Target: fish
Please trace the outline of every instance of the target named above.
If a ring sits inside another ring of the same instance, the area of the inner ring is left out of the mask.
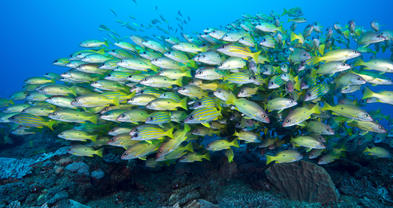
[[[313,105],[315,106],[309,107],[305,106],[296,108],[297,109],[292,110],[284,120],[283,124],[281,125],[284,127],[290,127],[296,125],[303,125],[302,123],[307,120],[310,119],[312,114],[320,114],[320,107],[317,105]]]
[[[97,136],[96,135],[92,135],[84,131],[72,129],[64,131],[59,134],[58,133],[58,137],[66,140],[77,141],[85,141],[89,140],[93,142],[95,142],[97,138]]]
[[[54,120],[66,122],[68,122],[83,123],[88,121],[95,124],[97,123],[98,116],[96,114],[85,112],[80,111],[71,109],[59,109],[61,110],[56,110],[56,111],[48,115],[48,117]]]
[[[298,104],[295,100],[287,98],[283,98],[279,97],[268,101],[267,106],[267,108],[269,112],[273,111],[278,110],[279,113],[286,109],[290,108],[297,105]]]
[[[377,157],[380,158],[390,158],[391,156],[390,152],[387,150],[381,147],[376,146],[374,147],[370,147],[372,148],[366,147],[366,148],[363,152],[364,154]]]
[[[325,63],[341,61],[346,61],[360,56],[361,54],[361,53],[355,50],[349,49],[338,49],[327,52],[323,57],[319,57],[317,56],[312,58],[312,63],[315,64],[319,63],[320,62],[325,62]]]
[[[352,105],[344,104],[339,104],[335,106],[332,106],[327,103],[324,103],[324,105],[321,109],[321,111],[332,111],[336,114],[348,118],[361,121],[373,121],[373,118],[365,111],[356,106]]]
[[[362,66],[364,70],[374,70],[379,71],[383,73],[387,72],[389,73],[393,72],[393,62],[389,60],[379,59],[373,59],[366,62],[361,59],[360,59],[356,62],[355,62],[354,66]]]
[[[302,159],[303,157],[300,153],[294,150],[284,150],[276,154],[275,156],[266,155],[266,163],[267,165],[273,162],[278,163],[288,163],[297,161]]]
[[[89,146],[83,145],[73,145],[68,151],[68,153],[78,156],[81,156],[94,157],[94,155],[96,155],[100,157],[103,157],[103,149],[100,149],[96,150],[93,148]]]
[[[310,136],[298,136],[300,137],[293,138],[291,139],[291,143],[295,144],[295,145],[307,148],[309,149],[306,151],[311,151],[311,149],[325,149],[326,147],[322,142],[315,138]]]
[[[53,120],[42,117],[29,114],[25,113],[21,113],[12,116],[8,118],[9,121],[13,123],[21,125],[26,127],[30,127],[41,128],[46,127],[53,131],[54,131],[53,127],[57,122]]]
[[[224,139],[222,140],[218,140],[214,141],[208,145],[207,149],[211,151],[219,151],[229,149],[232,147],[239,147],[238,141],[236,139],[230,142]]]
[[[368,146],[367,154],[387,154],[372,147],[382,147],[388,149],[392,119],[383,110],[375,111],[366,105],[377,102],[393,105],[393,98],[389,89],[373,90],[375,85],[393,85],[389,73],[393,73],[393,62],[386,56],[392,48],[393,32],[389,29],[381,30],[379,23],[373,21],[367,28],[352,20],[345,24],[327,25],[324,31],[322,24],[305,19],[301,8],[284,9],[282,15],[275,12],[268,14],[244,15],[229,24],[206,28],[199,32],[187,31],[191,19],[179,9],[174,26],[160,13],[141,24],[135,17],[128,15],[126,20],[118,19],[114,20],[123,30],[121,34],[100,23],[98,29],[104,33],[102,37],[78,41],[79,49],[54,61],[55,67],[64,69],[63,73],[51,72],[26,78],[21,88],[10,96],[0,99],[0,120],[7,134],[24,135],[36,134],[48,128],[68,145],[72,146],[70,153],[79,156],[101,156],[104,150],[108,155],[119,156],[125,160],[143,160],[147,167],[160,167],[182,162],[199,162],[210,159],[213,151],[232,162],[246,150],[252,155],[261,151],[266,157],[267,164],[293,162],[300,160],[305,156],[313,162],[324,165],[360,152]],[[123,32],[131,32],[130,36],[123,36]],[[112,15],[121,18],[113,9]],[[345,155],[346,148],[351,154]]]

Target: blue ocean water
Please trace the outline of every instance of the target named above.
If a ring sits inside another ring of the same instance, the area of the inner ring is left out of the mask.
[[[132,35],[131,31],[125,29],[115,22],[119,20],[130,21],[129,15],[136,18],[135,22],[145,24],[162,15],[168,20],[170,25],[176,27],[176,19],[179,9],[184,16],[189,16],[192,20],[184,26],[184,32],[191,34],[201,33],[206,27],[216,27],[230,23],[245,14],[254,15],[259,12],[268,13],[272,11],[279,14],[285,8],[300,7],[304,13],[309,22],[317,22],[326,27],[336,23],[344,25],[353,20],[358,24],[369,28],[369,23],[374,20],[380,23],[382,29],[393,29],[393,21],[389,8],[393,8],[393,2],[388,0],[350,0],[346,1],[336,0],[327,1],[289,0],[270,1],[266,0],[247,0],[243,1],[225,0],[192,0],[188,1],[172,0],[127,0],[107,1],[83,0],[85,1],[71,0],[53,1],[49,0],[35,1],[17,1],[5,0],[0,2],[0,40],[2,40],[2,47],[0,51],[2,76],[0,78],[0,97],[6,97],[21,88],[25,79],[29,77],[42,75],[48,72],[64,72],[64,68],[53,66],[52,62],[58,58],[65,57],[80,49],[79,44],[82,40],[93,39],[103,39],[105,34],[98,30],[98,26],[103,24],[125,36]],[[393,116],[393,106],[372,104],[368,107],[375,108],[383,107],[386,112]],[[155,35],[159,32],[152,30],[142,35]],[[373,89],[393,89],[385,86]],[[118,17],[112,15],[111,9],[117,13]]]
[[[83,40],[96,39],[102,40],[108,38],[107,33],[98,29],[100,25],[104,25],[117,32],[129,42],[129,36],[135,34],[145,37],[153,37],[157,35],[169,36],[156,29],[149,29],[144,32],[133,32],[121,26],[120,22],[137,23],[147,25],[154,19],[160,19],[160,15],[166,19],[172,27],[177,28],[179,12],[186,18],[190,18],[189,23],[182,25],[185,34],[198,35],[206,28],[214,28],[226,25],[246,14],[253,15],[257,13],[270,13],[281,14],[284,8],[300,7],[309,23],[318,22],[325,29],[333,24],[338,23],[344,26],[351,20],[355,21],[357,26],[362,26],[369,29],[371,21],[377,21],[381,26],[381,30],[393,30],[393,20],[391,10],[393,6],[393,0],[338,0],[322,1],[300,0],[246,0],[242,1],[226,0],[117,0],[113,1],[97,0],[43,0],[39,1],[23,0],[19,1],[3,0],[0,3],[0,35],[1,45],[0,56],[2,77],[0,75],[0,98],[7,97],[13,93],[22,89],[24,81],[29,77],[40,76],[48,72],[62,73],[69,69],[53,65],[53,61],[59,58],[66,57],[75,52],[82,49],[79,45]],[[96,182],[95,174],[105,178],[108,174],[122,176],[129,172],[118,169],[113,173],[104,168],[110,166],[104,166],[104,159],[82,157],[76,161],[66,161],[63,165],[70,176],[70,169],[74,168],[78,171],[83,168],[82,178],[91,173],[92,181]],[[136,177],[138,182],[127,181],[133,185],[129,190],[134,189],[149,198],[151,193],[139,191],[142,183],[148,181],[144,187],[155,187],[156,181],[163,179],[147,172]],[[393,116],[393,105],[374,103],[366,106],[367,110],[382,109],[383,114]],[[35,143],[31,140],[31,146],[20,146],[19,151],[23,152],[24,147],[28,153],[33,149],[39,149],[40,143]],[[386,90],[393,91],[393,86],[369,86],[374,91]],[[265,154],[248,154],[257,159],[265,163]],[[205,146],[218,138],[214,136],[205,139],[200,145]],[[92,187],[100,191],[112,189],[116,192],[114,187],[98,187],[93,183]],[[218,161],[212,161],[213,167],[212,175],[216,175]],[[53,172],[45,176],[61,179],[61,175],[57,175]],[[390,52],[377,56],[390,59]],[[31,136],[41,142],[46,143],[46,139]],[[35,182],[43,179],[38,173],[32,175],[38,178]],[[172,166],[161,173],[166,174],[172,170]],[[172,177],[169,183],[183,177],[178,175],[176,179]],[[242,157],[238,162],[239,166],[245,161]],[[392,130],[386,123],[381,123],[387,129]],[[88,199],[87,194],[81,195],[81,199]],[[299,26],[301,32],[307,23]],[[58,168],[57,163],[47,167]],[[100,204],[96,207],[113,207]],[[388,175],[392,168],[385,168]],[[182,174],[182,168],[174,169]],[[362,92],[357,92],[355,96],[360,97]],[[181,38],[180,33],[174,34],[174,36]],[[385,74],[389,76],[393,81],[393,74]],[[47,187],[61,185],[53,183]],[[376,172],[382,169],[370,168]],[[31,199],[42,198],[34,195]],[[368,187],[369,192],[377,192]],[[386,179],[385,183],[390,184],[390,180]],[[335,173],[333,167],[329,173]],[[124,184],[119,178],[118,184]],[[199,180],[192,181],[199,185]],[[174,182],[173,187],[177,187],[178,184]],[[127,166],[132,166],[132,160]],[[372,167],[364,165],[365,169]],[[388,192],[393,194],[393,189]],[[17,150],[19,144],[15,144]]]

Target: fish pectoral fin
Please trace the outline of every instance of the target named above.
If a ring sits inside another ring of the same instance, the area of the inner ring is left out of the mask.
[[[369,131],[363,131],[359,134],[362,136],[366,135],[368,132]]]
[[[312,149],[313,148],[308,148],[307,147],[306,152],[310,152]]]
[[[212,128],[211,127],[209,123],[201,123],[202,125],[208,128]]]
[[[146,156],[142,156],[144,157],[137,157],[142,160],[146,160],[147,159]]]
[[[303,123],[296,124],[299,126],[303,127],[307,126]]]

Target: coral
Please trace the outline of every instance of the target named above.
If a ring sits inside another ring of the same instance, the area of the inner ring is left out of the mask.
[[[377,189],[374,187],[370,181],[368,181],[366,177],[362,177],[359,181],[355,178],[351,177],[346,177],[341,183],[339,187],[338,187],[340,191],[341,192],[346,195],[355,196],[359,198],[363,198],[366,197],[372,199],[377,199],[378,197]]]
[[[18,201],[14,201],[10,203],[7,207],[8,208],[21,208],[21,203]]]
[[[14,182],[16,183],[11,183],[5,184],[0,186],[0,205],[3,204],[7,204],[12,202],[13,201],[23,201],[26,197],[29,191],[28,189],[28,185],[22,182]]]
[[[218,206],[208,201],[201,199],[197,200],[194,200],[187,204],[188,205],[183,206],[183,208],[218,208]]]
[[[325,203],[338,201],[339,195],[329,175],[324,168],[309,162],[303,161],[299,161],[294,163],[289,163],[275,164],[266,170],[266,176],[270,183],[282,193],[286,195],[289,199],[310,202],[318,202]]]
[[[232,208],[255,207],[271,208],[284,207],[285,204],[278,198],[277,198],[270,193],[257,191],[253,190],[249,188],[243,184],[233,181],[228,185],[224,187],[222,192],[218,194],[217,199],[219,207]]]
[[[50,153],[44,153],[33,159],[29,158],[24,158],[20,159],[10,158],[0,157],[0,179],[14,178],[18,178],[19,179],[31,173],[32,167],[35,164],[42,162],[51,158],[58,155],[62,155],[67,153],[67,148],[60,148],[60,149],[54,152]]]
[[[175,189],[170,196],[168,201],[169,205],[180,204],[178,205],[183,205],[192,200],[197,199],[200,197],[200,194],[197,189],[200,186],[197,184],[192,184],[181,188]]]
[[[104,171],[102,169],[98,169],[91,172],[91,177],[97,180],[102,179],[105,175]]]
[[[65,167],[66,170],[77,173],[77,174],[89,176],[90,175],[89,168],[89,167],[86,163],[82,162],[74,162],[70,164]]]
[[[68,207],[73,208],[89,208],[91,207],[82,204],[78,202],[73,200],[69,200],[70,206]]]

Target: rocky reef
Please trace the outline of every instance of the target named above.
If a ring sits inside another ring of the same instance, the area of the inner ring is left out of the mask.
[[[48,153],[33,153],[25,150],[26,157],[22,158],[20,154],[7,157],[10,152],[2,151],[0,162],[1,175],[0,186],[0,207],[14,208],[21,207],[73,207],[77,208],[100,207],[136,207],[140,208],[155,207],[169,208],[176,207],[195,208],[234,207],[338,207],[392,207],[393,179],[393,164],[390,160],[382,159],[368,160],[357,158],[350,160],[341,160],[327,166],[322,167],[305,161],[287,164],[276,164],[267,166],[257,158],[246,153],[237,152],[235,162],[229,163],[224,155],[213,155],[214,159],[210,162],[186,164],[179,163],[171,166],[153,167],[146,167],[143,161],[123,161],[118,158],[108,155],[104,158],[85,158],[64,154],[64,150],[69,147],[63,147],[48,135],[39,137],[39,143],[46,143],[48,147],[59,149]],[[22,151],[28,141],[27,140],[12,148],[14,153]]]

